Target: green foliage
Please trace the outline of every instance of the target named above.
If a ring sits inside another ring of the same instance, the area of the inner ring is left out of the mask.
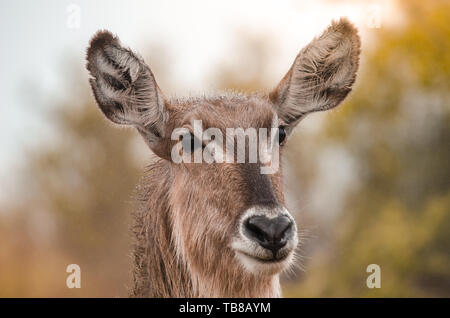
[[[58,107],[52,107],[46,115],[52,121],[55,136],[50,143],[41,145],[38,149],[29,151],[25,163],[24,200],[14,212],[2,217],[8,224],[0,235],[2,241],[6,241],[0,274],[1,296],[27,297],[32,296],[75,297],[84,296],[127,296],[126,286],[131,274],[130,242],[128,233],[133,189],[138,180],[140,169],[132,146],[136,139],[136,134],[130,130],[117,129],[103,118],[86,86],[85,90],[74,99],[60,100]],[[67,265],[74,263],[80,265],[82,274],[82,289],[69,289],[65,286]],[[51,233],[42,233],[46,228]]]
[[[312,224],[319,230],[305,243],[303,265],[307,270],[285,285],[285,296],[359,297],[450,296],[450,146],[450,102],[448,87],[450,76],[450,8],[448,1],[406,1],[399,2],[407,23],[398,28],[383,26],[370,32],[374,39],[368,47],[363,37],[362,63],[354,91],[344,104],[323,120],[323,129],[317,134],[304,135],[301,122],[297,135],[292,136],[286,150],[288,188],[295,198],[302,198],[298,204],[302,212],[298,221],[301,230]],[[116,129],[102,118],[88,90],[85,85],[82,91],[57,104],[47,116],[54,125],[55,139],[26,155],[21,201],[8,207],[8,213],[0,214],[0,296],[125,296],[130,267],[128,229],[133,189],[141,169],[133,156],[136,134],[130,130]],[[344,149],[350,156],[357,185],[347,192],[337,217],[325,222],[316,217],[314,209],[304,200],[318,182],[323,149]],[[226,66],[213,76],[218,87],[253,91],[273,85],[272,79],[260,75],[271,53],[260,38],[244,42],[243,65]],[[65,286],[66,266],[72,263],[80,264],[82,271],[82,289],[70,290]],[[366,288],[366,266],[374,263],[381,266],[381,289]],[[86,77],[75,80],[86,84]]]
[[[303,282],[286,287],[287,296],[309,296],[404,297],[450,296],[450,290],[450,146],[450,106],[448,88],[450,77],[450,5],[446,2],[435,2],[403,1],[402,5],[407,16],[407,24],[397,29],[382,29],[376,33],[376,45],[372,51],[365,52],[361,71],[357,80],[358,84],[353,94],[341,109],[324,123],[325,130],[320,137],[321,145],[331,144],[343,146],[356,161],[358,186],[346,200],[344,210],[334,227],[331,239],[332,246],[319,252],[308,265]],[[380,265],[382,281],[380,289],[367,289],[366,284],[366,266],[373,263]]]

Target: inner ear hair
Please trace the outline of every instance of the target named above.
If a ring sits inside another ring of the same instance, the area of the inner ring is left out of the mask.
[[[359,65],[360,39],[356,28],[346,18],[342,18],[338,21],[333,21],[329,27],[319,36],[314,39],[305,47],[298,54],[291,68],[278,85],[268,96],[276,108],[279,116],[290,126],[289,130],[308,114],[312,112],[327,110],[335,107],[341,103],[351,90],[356,78],[356,73]]]
[[[90,83],[96,100],[101,110],[108,119],[117,124],[132,125],[146,132],[156,139],[164,135],[164,126],[168,117],[166,113],[164,98],[149,67],[145,63],[142,58],[129,49],[122,46],[118,38],[108,31],[99,31],[93,37],[87,50],[87,68],[91,76]]]

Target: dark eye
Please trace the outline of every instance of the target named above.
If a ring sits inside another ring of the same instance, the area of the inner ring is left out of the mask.
[[[286,132],[284,127],[282,126],[281,125],[278,129],[278,134],[279,144],[282,144],[286,138]]]
[[[202,142],[195,137],[192,133],[189,133],[182,136],[182,147],[184,152],[191,153],[195,151],[198,148],[202,146]]]

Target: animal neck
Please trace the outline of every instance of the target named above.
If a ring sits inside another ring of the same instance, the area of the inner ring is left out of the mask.
[[[190,266],[176,251],[172,229],[173,221],[169,194],[171,189],[173,179],[169,162],[159,160],[148,167],[147,171],[138,188],[138,208],[134,213],[134,224],[132,228],[134,236],[134,250],[133,287],[130,293],[131,297],[280,297],[281,293],[278,275],[261,277],[248,273],[243,270],[230,270],[228,266],[218,259],[213,271],[206,271]]]

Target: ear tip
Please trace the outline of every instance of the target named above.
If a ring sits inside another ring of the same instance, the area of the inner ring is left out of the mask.
[[[346,38],[350,39],[353,44],[353,46],[356,50],[359,53],[361,45],[361,41],[358,29],[347,17],[340,17],[340,19],[336,21],[337,20],[333,20],[330,27],[334,32],[338,32],[344,36]]]
[[[89,72],[93,75],[96,73],[96,68],[94,60],[97,52],[104,50],[106,46],[111,45],[120,45],[118,37],[113,34],[109,31],[105,29],[99,30],[90,38],[89,45],[86,51],[86,58],[87,62],[86,67]]]
[[[104,29],[103,30],[101,29],[96,32],[92,37],[89,44],[89,47],[100,47],[109,44],[118,44],[119,42],[118,37],[108,30]]]
[[[348,35],[358,35],[358,30],[354,24],[346,17],[340,17],[340,19],[336,21],[337,20],[332,20],[331,28],[340,33]]]
[[[87,47],[86,56],[88,61],[93,55],[96,51],[104,49],[106,45],[120,45],[120,43],[118,37],[113,34],[109,31],[104,29],[105,30],[99,30],[91,37],[88,48]]]

